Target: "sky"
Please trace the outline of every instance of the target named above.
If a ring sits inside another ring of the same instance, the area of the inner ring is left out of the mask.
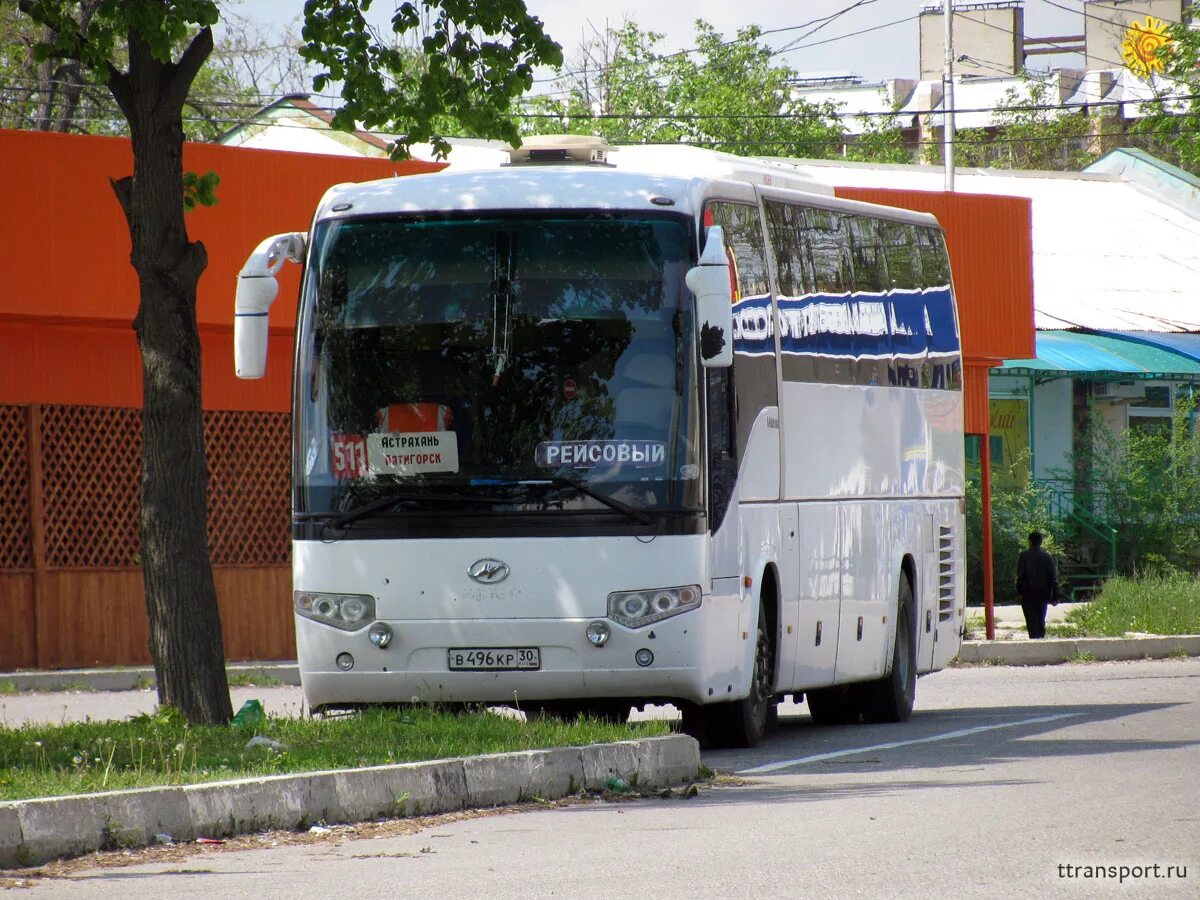
[[[802,75],[858,74],[870,83],[893,77],[915,78],[918,70],[918,11],[930,1],[926,0],[739,0],[526,0],[527,9],[542,20],[548,33],[563,46],[568,64],[574,57],[582,37],[595,27],[602,30],[607,22],[617,26],[627,17],[643,29],[665,34],[659,49],[667,53],[694,47],[694,20],[703,18],[729,39],[746,25],[755,24],[765,30],[788,29],[764,36],[763,42],[777,49],[800,38],[798,47],[780,54],[779,59]],[[1082,0],[1026,0],[1025,31],[1030,38],[1083,33]],[[242,15],[282,24],[302,14],[303,0],[234,0],[234,6]],[[372,12],[384,23],[395,4],[392,0],[375,0]],[[1043,57],[1059,66],[1082,64],[1076,57]],[[537,92],[553,89],[544,79],[553,73],[540,73]],[[820,20],[850,10],[822,25]]]

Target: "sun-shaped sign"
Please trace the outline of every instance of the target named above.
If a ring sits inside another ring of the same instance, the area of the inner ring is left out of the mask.
[[[1163,71],[1163,62],[1158,53],[1160,48],[1171,43],[1172,39],[1167,35],[1165,23],[1160,19],[1147,15],[1143,21],[1133,21],[1129,26],[1122,41],[1121,50],[1122,57],[1127,67],[1135,74],[1142,78],[1148,78],[1153,73]]]

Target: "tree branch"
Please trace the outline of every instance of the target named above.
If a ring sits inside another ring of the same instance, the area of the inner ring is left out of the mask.
[[[111,61],[105,61],[106,84],[126,119],[127,122],[132,123],[134,114],[133,91],[129,75],[116,68]]]
[[[133,226],[132,218],[132,194],[133,176],[126,176],[119,179],[109,179],[112,188],[121,207],[131,231]]]
[[[182,109],[193,82],[202,67],[212,52],[214,44],[211,27],[205,27],[199,31],[185,50],[175,68],[166,89],[164,99],[173,108]]]

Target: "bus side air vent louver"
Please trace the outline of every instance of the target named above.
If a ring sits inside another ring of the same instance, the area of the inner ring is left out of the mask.
[[[954,529],[950,526],[938,526],[938,600],[939,622],[950,621],[953,617],[956,590],[955,541]]]

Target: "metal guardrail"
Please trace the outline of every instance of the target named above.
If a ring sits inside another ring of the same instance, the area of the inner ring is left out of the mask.
[[[1107,547],[1108,561],[1107,571],[1103,577],[1111,576],[1117,569],[1117,530],[1079,505],[1072,492],[1064,490],[1051,481],[1038,481],[1038,486],[1044,489],[1047,500],[1048,513],[1051,517],[1070,522],[1091,535],[1103,546]]]

